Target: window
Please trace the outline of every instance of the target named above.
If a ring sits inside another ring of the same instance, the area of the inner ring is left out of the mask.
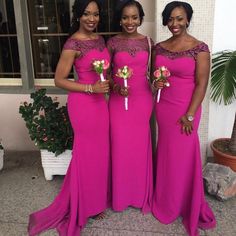
[[[54,78],[54,74],[59,58],[62,47],[68,35],[68,31],[70,24],[69,4],[68,0],[60,0],[56,1],[48,0],[28,0],[28,5],[30,24],[31,36],[32,48],[33,52],[34,70],[34,74],[35,78]],[[71,77],[74,75],[72,73]]]
[[[0,9],[2,13],[0,37],[1,42],[0,51],[0,91],[11,91],[7,88],[11,84],[9,78],[19,82],[13,84],[17,86],[17,92],[28,92],[36,86],[49,86],[54,87],[54,82],[53,80],[55,71],[63,45],[68,36],[68,31],[70,27],[71,11],[74,0],[29,0],[25,1],[13,0],[0,0]],[[101,13],[101,22],[98,27],[97,32],[107,38],[116,33],[114,26],[114,12],[116,4],[122,0],[101,0],[103,10]],[[74,78],[73,70],[68,77]],[[3,49],[7,52],[2,53]],[[7,30],[4,31],[4,26]],[[1,83],[3,80],[5,83]]]
[[[13,80],[14,82],[14,78],[20,78],[21,76],[20,72],[19,53],[18,48],[16,28],[14,8],[13,5],[13,0],[0,0],[0,84],[2,84],[6,83],[10,85]]]

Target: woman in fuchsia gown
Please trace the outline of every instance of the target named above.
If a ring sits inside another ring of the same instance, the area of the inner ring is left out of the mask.
[[[154,51],[155,58],[154,63],[154,68],[165,66],[169,70],[171,75],[168,79],[170,86],[166,87],[164,81],[154,81],[154,86],[158,89],[162,88],[159,103],[156,103],[156,115],[158,127],[157,159],[156,182],[154,193],[152,210],[155,217],[164,224],[169,224],[180,216],[189,236],[194,236],[199,235],[198,228],[207,229],[214,227],[216,224],[215,218],[204,197],[199,139],[197,134],[201,113],[201,103],[204,97],[208,82],[210,63],[210,58],[208,46],[189,35],[186,30],[189,25],[192,14],[192,8],[188,3],[180,2],[170,2],[165,8],[162,14],[163,18],[163,25],[167,25],[172,34],[171,38],[156,45]]]
[[[150,211],[152,192],[153,179],[152,170],[152,153],[150,131],[149,122],[153,107],[153,102],[152,95],[147,77],[147,68],[149,53],[149,46],[147,37],[142,35],[137,32],[137,27],[141,24],[144,14],[140,3],[133,1],[128,1],[123,5],[118,13],[122,30],[122,33],[115,36],[108,41],[108,48],[113,59],[112,64],[113,91],[111,92],[109,104],[110,119],[111,141],[112,171],[112,206],[114,211],[121,211],[125,209],[129,206],[139,208],[144,212]],[[124,80],[116,76],[117,70],[127,65],[132,70],[132,74],[128,81],[128,89],[123,88]],[[128,110],[125,110],[125,106],[124,99],[128,93]]]
[[[75,28],[77,25],[77,30],[67,41],[64,46],[61,57],[56,70],[55,81],[56,86],[63,88],[70,91],[68,98],[68,110],[70,119],[74,132],[74,141],[72,155],[72,159],[66,175],[60,192],[52,204],[48,207],[30,215],[29,226],[29,235],[36,235],[43,231],[52,228],[56,228],[60,236],[76,236],[80,235],[80,231],[85,225],[89,217],[98,215],[104,211],[109,205],[109,187],[110,183],[109,178],[109,119],[107,102],[104,96],[109,90],[109,82],[100,82],[99,75],[93,70],[92,65],[93,60],[110,60],[109,53],[101,36],[96,35],[93,31],[98,25],[100,9],[97,1],[80,0],[75,2],[73,9]],[[78,75],[78,81],[70,81],[66,79],[71,69],[73,64]]]

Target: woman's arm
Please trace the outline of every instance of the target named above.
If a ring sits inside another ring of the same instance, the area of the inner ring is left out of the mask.
[[[190,105],[186,114],[194,116],[197,110],[201,104],[205,96],[207,88],[209,78],[210,68],[210,54],[207,52],[200,52],[197,56],[196,63],[195,82],[196,85],[194,90]]]
[[[95,84],[91,84],[90,88],[89,85],[79,83],[74,81],[68,80],[68,76],[70,72],[74,62],[75,58],[79,56],[81,54],[80,53],[74,50],[63,50],[60,57],[58,64],[56,69],[54,82],[57,87],[65,89],[70,91],[83,92],[105,93],[109,92],[109,87],[108,82],[101,82],[99,79]]]
[[[186,113],[183,117],[181,117],[180,121],[182,124],[182,130],[187,134],[191,134],[191,133],[193,129],[193,125],[191,119],[192,117],[193,119],[197,110],[201,104],[205,96],[207,88],[209,78],[210,68],[210,54],[207,52],[199,52],[197,56],[196,61],[195,82],[196,85],[194,90],[190,104]]]

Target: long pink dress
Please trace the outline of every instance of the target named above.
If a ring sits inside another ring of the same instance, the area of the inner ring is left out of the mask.
[[[104,211],[109,206],[109,188],[110,182],[109,177],[110,173],[109,164],[109,122],[108,105],[103,94],[88,94],[80,92],[70,92],[68,98],[68,110],[71,122],[74,132],[74,139],[72,159],[66,175],[60,192],[52,204],[48,207],[30,215],[28,231],[30,236],[36,235],[41,232],[52,228],[56,228],[60,236],[76,236],[80,235],[80,231],[86,224],[88,217],[96,215]],[[68,39],[64,46],[64,50],[77,50],[81,52],[81,56],[75,60],[74,64],[78,77],[79,83],[90,84],[94,83],[100,78],[92,68],[92,60],[111,59],[102,37],[97,38],[99,39],[82,41],[73,39]]]
[[[187,112],[195,86],[195,78],[196,56],[201,52],[209,52],[208,46],[204,43],[201,43],[193,49],[181,52],[172,52],[165,49],[158,43],[155,48],[156,52],[155,67],[166,66],[172,75],[167,79],[170,83],[170,87],[166,87],[161,91],[160,102],[156,104],[156,115],[158,127],[157,160],[157,167],[156,186],[154,191],[153,206],[152,208],[154,216],[161,222],[167,224],[171,223],[180,216],[187,231],[190,236],[194,236],[199,235],[198,228],[208,229],[214,227],[216,223],[215,218],[204,197],[199,139],[197,132],[201,114],[201,107],[197,111],[193,122],[194,128],[193,132],[189,137],[185,134],[181,134],[181,127],[177,120]]]
[[[123,86],[124,81],[115,75],[118,69],[126,65],[133,70],[133,74],[128,80],[129,91],[128,102],[128,110],[125,110],[124,97],[115,92],[111,92],[109,104],[111,143],[112,171],[112,206],[115,211],[121,211],[125,209],[129,206],[141,208],[144,213],[150,211],[151,199],[153,190],[152,159],[152,153],[150,131],[149,122],[153,107],[153,100],[152,95],[147,77],[147,65],[149,52],[149,48],[147,38],[137,39],[126,39],[115,36],[108,41],[108,49],[112,51],[113,75],[114,82]]]

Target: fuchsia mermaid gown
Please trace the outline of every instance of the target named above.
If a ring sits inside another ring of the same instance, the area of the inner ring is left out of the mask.
[[[153,107],[153,100],[152,95],[147,77],[147,68],[149,49],[147,38],[137,39],[126,39],[115,36],[108,41],[108,49],[112,51],[113,65],[113,78],[114,82],[123,86],[123,79],[119,78],[115,75],[118,69],[126,65],[133,70],[133,74],[128,80],[129,91],[128,102],[128,110],[125,110],[124,97],[115,92],[111,92],[109,104],[110,121],[111,143],[112,171],[112,206],[115,211],[121,211],[130,206],[142,209],[142,212],[148,212],[150,209],[152,194],[153,177],[152,172],[152,153],[150,131],[149,122]]]
[[[85,225],[89,217],[96,215],[104,211],[109,206],[109,187],[110,183],[109,178],[109,123],[108,106],[103,94],[88,94],[80,92],[70,92],[68,98],[68,110],[71,122],[74,132],[74,141],[72,159],[60,192],[52,204],[48,207],[30,215],[29,226],[28,230],[30,236],[36,235],[48,229],[56,228],[60,236],[76,236],[80,235],[80,231]],[[97,60],[106,59],[110,62],[110,57],[108,51],[105,46],[103,38],[99,37],[99,39],[82,41],[74,39],[68,39],[64,46],[64,50],[77,50],[81,52],[81,56],[75,60],[74,65],[79,78],[79,83],[92,84],[99,80],[99,77],[92,68],[92,64],[93,60]]]
[[[177,120],[187,112],[195,86],[195,74],[196,58],[199,52],[209,52],[208,46],[204,43],[201,43],[193,49],[181,52],[172,52],[165,49],[158,43],[155,48],[156,54],[155,67],[166,66],[172,75],[167,79],[170,83],[170,87],[166,87],[161,91],[160,102],[156,104],[156,115],[158,127],[157,160],[157,169],[156,184],[153,201],[153,215],[161,222],[167,224],[172,222],[180,216],[187,231],[190,236],[194,236],[199,235],[198,227],[204,229],[213,228],[216,224],[215,218],[204,197],[203,183],[202,178],[202,171],[199,140],[197,132],[201,114],[201,107],[197,111],[193,122],[194,128],[193,133],[189,136],[181,133],[181,127]]]

